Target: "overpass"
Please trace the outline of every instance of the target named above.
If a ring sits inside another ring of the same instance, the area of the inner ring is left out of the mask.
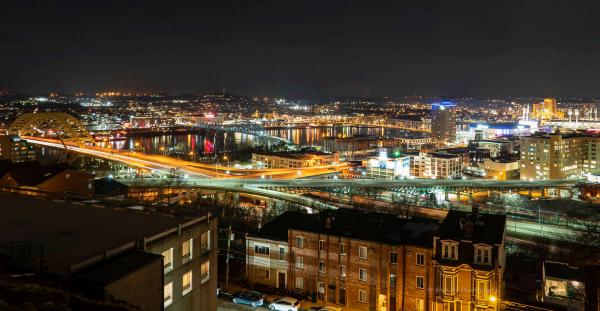
[[[278,120],[270,122],[264,123],[263,126],[265,129],[276,128],[287,128],[293,126],[303,126],[301,125],[318,126],[344,125],[355,126],[371,126],[392,128],[423,132],[431,132],[431,123],[427,121],[420,121],[404,119],[398,119],[388,118],[384,116],[313,116],[311,117],[301,117],[289,118],[283,121]]]
[[[241,169],[233,167],[192,162],[160,155],[147,154],[133,151],[126,151],[87,145],[75,145],[75,143],[64,143],[54,139],[24,136],[23,139],[26,139],[30,143],[53,148],[66,149],[71,152],[122,163],[129,166],[141,168],[167,175],[173,175],[186,176],[194,178],[224,178],[222,179],[258,178],[281,179],[302,178],[334,173],[341,171],[348,167],[345,165],[328,165],[300,168],[262,169]]]

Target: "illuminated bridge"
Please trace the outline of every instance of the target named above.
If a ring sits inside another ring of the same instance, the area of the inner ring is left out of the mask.
[[[428,121],[419,121],[404,119],[398,119],[388,118],[384,116],[324,116],[316,116],[312,117],[290,118],[284,121],[275,121],[262,124],[266,128],[281,128],[304,125],[317,126],[343,125],[387,127],[390,128],[404,129],[414,131],[427,132],[431,132],[431,123]]]
[[[60,112],[43,112],[39,113],[27,113],[20,116],[9,126],[9,133],[20,136],[29,136],[54,137],[66,143],[72,143],[81,146],[85,144],[95,144],[95,141],[83,124],[76,118],[68,113]]]

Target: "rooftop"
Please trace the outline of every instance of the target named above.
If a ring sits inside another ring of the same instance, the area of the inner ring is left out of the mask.
[[[489,245],[502,244],[505,231],[506,215],[489,214],[458,211],[454,210],[450,210],[440,226],[438,234],[440,239],[465,240],[469,240],[475,243],[484,243]],[[472,227],[472,233],[467,230]]]
[[[87,207],[25,197],[0,197],[0,243],[21,242],[43,243],[44,260],[62,269],[103,253],[107,250],[113,249],[135,241],[140,238],[160,233],[184,223],[185,219],[170,216],[120,209],[97,208]]]
[[[584,278],[584,274],[582,270],[578,268],[570,266],[566,263],[555,262],[549,261],[545,261],[544,264],[545,276],[547,277],[558,278],[566,280],[571,280],[578,281],[582,282]]]
[[[438,220],[414,217],[410,219],[402,218],[398,215],[375,212],[369,212],[351,209],[340,209],[336,210],[327,210],[317,214],[308,214],[296,212],[286,212],[267,224],[258,232],[251,234],[251,236],[282,241],[288,241],[288,229],[292,229],[320,233],[370,241],[399,245],[405,244],[429,247],[433,246],[433,236],[439,225]]]

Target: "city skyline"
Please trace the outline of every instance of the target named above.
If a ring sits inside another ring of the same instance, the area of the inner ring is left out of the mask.
[[[388,4],[369,5],[356,2],[303,3],[239,2],[200,4],[175,3],[158,6],[141,3],[102,2],[102,5],[64,1],[49,3],[20,1],[2,3],[5,12],[13,12],[2,21],[1,62],[5,73],[0,80],[0,88],[22,91],[43,92],[55,91],[68,92],[107,90],[189,92],[228,89],[231,93],[312,98],[324,96],[399,96],[413,94],[429,96],[526,96],[533,94],[548,96],[595,96],[598,79],[594,74],[600,66],[600,44],[596,38],[593,18],[600,10],[598,3],[588,1],[551,6],[541,2],[511,2],[500,4],[465,2],[451,4],[434,1],[416,5]]]

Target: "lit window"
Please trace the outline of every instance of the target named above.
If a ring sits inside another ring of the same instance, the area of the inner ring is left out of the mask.
[[[164,291],[163,293],[164,297],[163,304],[164,302],[164,307],[170,306],[173,300],[173,296],[172,289],[173,291],[173,286],[172,281],[164,286]]]
[[[362,303],[366,303],[367,301],[367,292],[364,290],[359,290],[359,302]]]
[[[359,280],[363,281],[367,281],[367,269],[359,268]]]
[[[304,279],[301,277],[296,277],[296,288],[299,289],[304,289]]]
[[[360,246],[359,249],[359,258],[363,259],[367,259],[367,248],[362,246]]]
[[[416,279],[416,287],[420,289],[423,289],[424,287],[424,277],[422,276],[417,276]]]
[[[340,276],[345,277],[346,275],[346,269],[345,265],[340,265],[339,269],[340,271]]]
[[[211,262],[207,261],[201,264],[200,275],[201,283],[204,283],[209,280],[210,276],[210,263]]]
[[[303,244],[304,240],[302,236],[297,236],[296,239],[296,246],[299,248],[303,248],[304,242]]]
[[[477,280],[477,288],[476,286],[477,294],[477,299],[481,301],[486,301],[487,303],[488,297],[489,287],[488,283],[489,284],[487,280]]]
[[[296,267],[299,268],[303,268],[303,257],[297,257],[296,260]]]
[[[192,271],[189,271],[182,275],[182,295],[186,295],[188,293],[192,290]]]
[[[397,259],[398,255],[397,252],[390,252],[390,263],[393,264],[397,264]]]
[[[173,261],[172,263],[173,257],[173,248],[169,248],[169,249],[163,252],[162,253],[164,265],[164,269],[165,273],[170,272],[172,269],[173,271]]]
[[[193,258],[192,257],[193,239],[192,239],[185,241],[182,245],[182,262],[184,263],[189,261]]]
[[[201,235],[201,252],[204,253],[204,252],[209,250],[210,248],[210,230],[202,234]]]
[[[415,310],[418,311],[425,311],[425,300],[421,298],[416,298],[416,306]]]
[[[425,265],[425,255],[421,253],[417,253],[416,256],[416,265],[423,266]]]

